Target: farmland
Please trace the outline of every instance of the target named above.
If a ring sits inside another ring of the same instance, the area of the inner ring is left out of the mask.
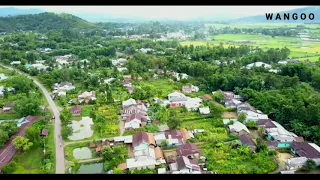
[[[189,45],[193,44],[195,46],[205,45],[209,44],[210,45],[218,45],[223,42],[224,47],[233,46],[238,46],[242,44],[249,45],[255,47],[259,47],[263,49],[274,48],[281,48],[285,47],[290,48],[291,52],[289,56],[291,58],[297,58],[303,60],[309,59],[311,61],[315,61],[319,58],[320,54],[320,43],[318,42],[302,41],[301,39],[290,37],[274,37],[262,35],[236,34],[225,34],[223,35],[218,35],[213,37],[214,41],[189,41],[181,42],[181,45]]]

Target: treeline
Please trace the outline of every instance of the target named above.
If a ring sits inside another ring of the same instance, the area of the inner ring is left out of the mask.
[[[72,28],[83,29],[95,28],[96,26],[78,17],[68,14],[63,13],[61,14],[50,13],[46,12],[46,13],[35,14],[31,15],[22,15],[7,17],[0,17],[0,32],[6,32],[29,31],[34,31],[45,32],[51,30],[74,29]]]
[[[234,28],[228,26],[223,28],[215,28],[211,26],[208,29],[208,31],[210,35],[227,34],[243,34],[241,33],[250,34],[259,34],[271,36],[281,36],[292,37],[296,37],[301,30],[297,29],[281,27],[277,28]]]

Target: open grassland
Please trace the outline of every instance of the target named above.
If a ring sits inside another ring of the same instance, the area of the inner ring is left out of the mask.
[[[303,60],[310,58],[310,62],[318,58],[315,58],[320,55],[320,43],[316,42],[302,41],[301,39],[290,37],[276,37],[272,38],[271,36],[260,35],[238,34],[225,34],[221,35],[214,36],[214,41],[187,41],[181,42],[181,45],[189,45],[193,44],[194,46],[207,45],[211,46],[216,45],[223,43],[224,47],[233,46],[238,46],[242,44],[248,45],[256,47],[261,47],[262,49],[275,48],[281,48],[285,47],[290,48],[291,52],[289,56],[291,58],[297,58]]]
[[[237,28],[265,28],[269,29],[283,27],[294,28],[298,25],[303,25],[308,28],[313,29],[320,28],[320,26],[316,24],[305,24],[289,23],[291,24],[283,23],[269,23],[271,24],[265,23],[256,23],[252,24],[205,24],[206,27],[224,28],[226,27]]]

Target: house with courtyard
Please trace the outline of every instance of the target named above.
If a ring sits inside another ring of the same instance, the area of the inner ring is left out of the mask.
[[[239,139],[240,141],[243,146],[248,146],[252,152],[255,152],[256,151],[256,147],[255,143],[249,135],[245,134],[241,135],[240,134]]]

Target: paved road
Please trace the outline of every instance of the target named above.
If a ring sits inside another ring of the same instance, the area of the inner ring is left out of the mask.
[[[31,78],[35,84],[42,90],[44,95],[48,102],[54,114],[55,118],[55,136],[56,156],[56,174],[65,174],[65,166],[64,153],[64,149],[63,145],[61,146],[60,147],[60,143],[63,143],[62,140],[58,135],[61,134],[61,126],[60,113],[57,107],[54,102],[50,96],[48,91],[47,91],[43,85],[42,85],[36,80],[28,75],[17,70],[13,68],[7,66],[1,65],[4,67],[11,70],[14,70],[20,74],[27,76],[30,80]]]

